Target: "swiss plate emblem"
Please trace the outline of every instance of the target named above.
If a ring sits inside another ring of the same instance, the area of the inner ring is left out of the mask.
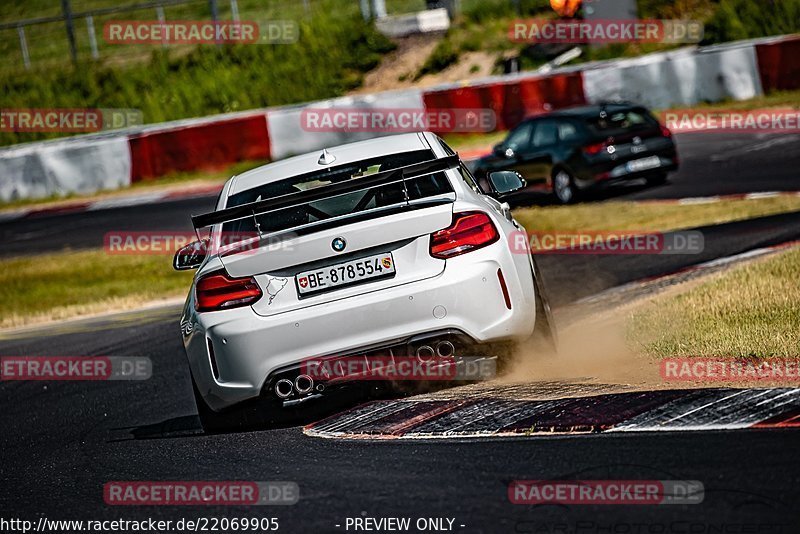
[[[387,257],[386,257],[382,259],[382,264],[383,268],[388,269],[390,269],[392,265],[392,263],[391,258]]]
[[[308,285],[308,278],[305,276],[298,279],[298,284],[301,286],[299,287],[306,288]]]

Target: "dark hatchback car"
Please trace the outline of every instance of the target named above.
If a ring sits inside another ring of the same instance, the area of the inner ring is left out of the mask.
[[[513,194],[534,190],[550,189],[559,203],[573,203],[583,192],[600,185],[632,179],[645,178],[651,184],[663,183],[670,171],[678,170],[679,161],[672,135],[646,108],[631,104],[614,103],[568,108],[526,119],[510,132],[504,141],[494,147],[493,153],[480,159],[474,170],[484,188],[495,196],[500,196],[485,179],[489,172],[500,170],[516,170],[527,182],[527,186]]]

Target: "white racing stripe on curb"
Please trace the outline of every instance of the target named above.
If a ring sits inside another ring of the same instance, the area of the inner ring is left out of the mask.
[[[19,210],[21,211],[5,212],[6,213],[0,212],[0,223],[5,222],[12,221],[27,216],[32,210]]]
[[[755,199],[776,197],[781,195],[781,193],[777,191],[770,191],[766,192],[759,192],[746,194],[744,198],[750,200]]]
[[[723,195],[715,195],[703,197],[691,197],[672,199],[651,199],[629,200],[623,200],[623,202],[642,203],[674,204],[683,205],[691,205],[715,203],[728,200],[754,200],[784,196],[789,197],[800,197],[800,191],[766,191],[762,192],[758,192]]]
[[[707,204],[719,202],[723,199],[721,196],[711,196],[709,197],[693,197],[681,199],[677,199],[677,204],[682,205],[688,205]]]
[[[653,410],[633,418],[607,431],[615,432],[727,430],[748,428],[785,412],[784,407],[796,405],[800,402],[800,389],[775,388],[777,389],[749,389],[732,392],[728,390],[698,390],[697,394],[678,399]]]
[[[153,202],[164,199],[169,194],[164,192],[157,192],[159,193],[154,193],[130,197],[113,198],[96,201],[87,208],[87,211],[92,211],[104,209],[109,209],[134,206]]]
[[[360,422],[367,423],[376,419],[394,414],[406,408],[409,404],[404,401],[394,401],[386,403],[367,404],[357,408],[350,412],[351,416],[347,420],[343,420],[336,417],[331,418],[328,422],[324,421],[318,423],[317,429],[317,434],[323,437],[336,437],[345,436],[353,432],[357,434],[357,428]]]

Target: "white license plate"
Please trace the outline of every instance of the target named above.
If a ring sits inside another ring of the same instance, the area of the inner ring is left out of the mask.
[[[627,170],[630,172],[637,172],[651,169],[656,168],[661,166],[660,159],[657,155],[645,158],[628,162],[626,165]]]
[[[310,271],[302,272],[296,275],[296,284],[300,295],[306,295],[343,286],[350,285],[377,278],[388,277],[395,273],[395,267],[391,252],[341,263]]]

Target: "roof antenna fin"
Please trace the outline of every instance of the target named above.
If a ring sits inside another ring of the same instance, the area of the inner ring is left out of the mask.
[[[318,165],[329,165],[333,163],[336,159],[336,157],[328,152],[327,149],[323,149],[323,150],[318,160]]]

